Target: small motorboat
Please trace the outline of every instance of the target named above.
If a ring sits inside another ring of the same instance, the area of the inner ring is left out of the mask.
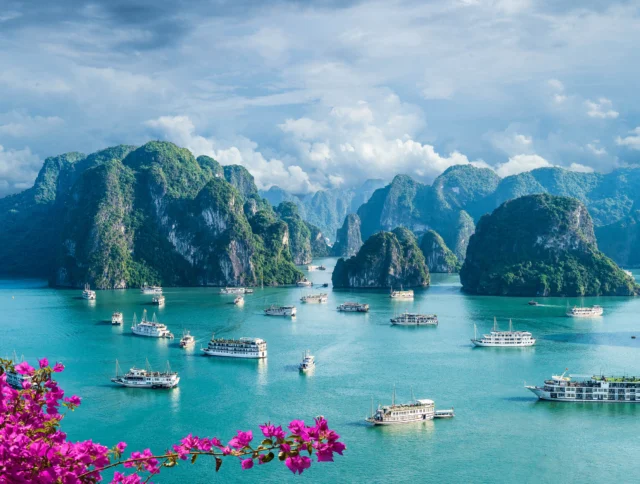
[[[323,285],[322,283],[322,287],[329,287],[329,284],[328,283],[324,283]]]
[[[323,271],[327,270],[325,269],[327,268],[323,265],[320,265],[318,268],[318,270]]]
[[[303,373],[314,369],[315,367],[315,360],[314,356],[310,354],[308,350],[304,353],[303,352],[303,357],[302,361],[299,365],[299,371]]]
[[[243,296],[237,296],[234,300],[234,305],[239,305],[237,306],[243,305],[245,301]]]
[[[528,305],[533,306],[538,306],[539,304],[538,302],[534,300],[530,300],[528,303]]]
[[[452,408],[450,409],[440,410],[436,410],[435,409],[434,418],[438,419],[445,418],[452,418],[455,416],[454,409]]]
[[[187,348],[193,346],[195,343],[195,338],[191,335],[189,331],[185,331],[178,345],[182,348]]]
[[[120,312],[114,312],[112,315],[112,319],[111,321],[112,325],[122,325],[123,323],[123,314]]]

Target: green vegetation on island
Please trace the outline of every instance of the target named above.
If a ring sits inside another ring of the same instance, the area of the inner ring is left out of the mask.
[[[418,246],[416,238],[411,231],[403,227],[399,227],[390,232],[381,231],[368,238],[355,256],[345,259],[340,257],[332,275],[333,286],[337,288],[385,288],[416,287],[429,285],[430,280],[429,271],[423,255]]]
[[[630,276],[626,275],[614,262],[597,249],[592,220],[584,204],[573,198],[553,196],[544,194],[525,196],[504,203],[490,214],[482,217],[470,242],[460,275],[464,290],[474,294],[517,296],[568,296],[633,295],[638,292],[638,287]]]

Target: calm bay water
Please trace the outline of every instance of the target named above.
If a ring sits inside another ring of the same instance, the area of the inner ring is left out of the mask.
[[[258,431],[257,424],[267,421],[284,424],[298,416],[308,421],[321,413],[342,436],[349,450],[333,464],[318,464],[297,478],[278,462],[243,472],[234,460],[227,460],[216,477],[212,463],[204,461],[163,471],[157,482],[270,482],[293,481],[336,482],[626,482],[640,467],[640,407],[632,404],[564,404],[538,401],[523,385],[538,382],[569,367],[570,373],[624,373],[640,375],[640,298],[537,299],[544,305],[530,308],[526,299],[467,296],[461,292],[457,275],[432,275],[432,287],[417,291],[414,302],[391,301],[387,291],[329,291],[329,304],[305,306],[298,301],[305,291],[297,288],[258,288],[241,309],[232,304],[233,296],[218,295],[218,288],[166,288],[166,306],[158,310],[138,290],[99,291],[96,303],[80,299],[80,291],[52,290],[42,281],[0,280],[0,355],[23,354],[31,363],[43,356],[66,363],[67,369],[59,378],[67,393],[81,395],[84,404],[63,422],[71,439],[93,439],[110,446],[125,439],[134,450],[149,446],[159,452],[189,432],[229,439],[238,428]],[[395,383],[398,401],[409,400],[412,387],[417,398],[434,398],[437,408],[455,407],[456,418],[392,428],[371,428],[363,422],[373,401],[388,404]],[[163,369],[167,360],[182,378],[178,389],[170,391],[123,389],[110,384],[116,357],[123,369],[149,361],[155,369]],[[205,358],[198,353],[214,332],[221,337],[256,336],[268,341],[269,358],[266,362]],[[494,315],[504,329],[511,317],[515,328],[533,332],[539,343],[530,349],[474,349],[470,343],[475,322],[479,332],[491,329]],[[134,312],[140,317],[145,307],[176,334],[174,342],[131,336],[130,325]],[[437,313],[441,324],[436,328],[391,328],[388,318],[405,309]],[[606,309],[604,318],[579,320],[563,317],[567,304],[601,304]],[[294,320],[264,317],[261,310],[270,304],[296,303],[299,315]],[[346,299],[370,303],[370,314],[337,314],[335,307]],[[313,374],[301,376],[296,368],[306,348],[316,356],[317,368]],[[199,340],[194,351],[181,350],[177,343],[184,327]],[[335,259],[322,259],[329,271],[308,274],[315,283],[329,282]],[[125,326],[111,327],[110,318],[114,309],[125,313]]]

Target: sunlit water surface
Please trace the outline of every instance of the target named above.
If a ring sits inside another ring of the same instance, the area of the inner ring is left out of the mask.
[[[527,299],[467,296],[461,292],[457,275],[432,275],[432,287],[417,291],[414,302],[392,301],[386,291],[344,291],[320,289],[329,292],[329,304],[302,305],[298,298],[310,291],[297,288],[258,288],[242,308],[232,305],[233,296],[220,295],[218,288],[166,288],[166,306],[158,310],[138,290],[99,291],[96,303],[80,299],[80,291],[50,289],[43,281],[0,280],[0,355],[19,354],[33,362],[38,356],[64,362],[67,368],[60,378],[63,388],[84,398],[81,407],[63,422],[71,439],[93,439],[110,446],[125,439],[133,450],[149,446],[158,452],[188,433],[229,438],[239,429],[257,429],[259,422],[285,423],[297,417],[310,421],[321,413],[341,435],[349,450],[334,463],[316,465],[297,478],[278,462],[241,472],[238,462],[227,460],[217,476],[213,464],[203,460],[163,471],[156,482],[277,482],[286,481],[345,482],[626,482],[640,469],[640,407],[632,404],[566,404],[538,402],[523,384],[536,383],[569,367],[571,373],[623,373],[640,375],[640,298],[539,299],[541,307],[527,306]],[[363,422],[373,401],[388,404],[395,384],[398,400],[410,400],[412,388],[417,398],[433,398],[439,408],[455,407],[456,418],[391,428],[371,428]],[[169,391],[124,389],[110,384],[117,358],[123,369],[148,362],[158,370],[168,362],[182,376],[179,388]],[[259,336],[268,342],[268,361],[247,361],[202,357],[199,350],[215,332],[220,337]],[[491,329],[494,315],[505,329],[511,317],[515,328],[533,332],[539,343],[528,349],[475,349],[469,344],[476,324],[480,333]],[[174,342],[133,336],[129,330],[134,312],[140,317],[145,307],[178,336]],[[438,328],[390,327],[389,318],[405,309],[438,314]],[[567,304],[604,305],[605,316],[597,319],[573,319],[564,316]],[[261,310],[272,303],[298,305],[298,316],[294,320],[265,317]],[[369,314],[336,313],[336,305],[349,299],[371,304]],[[317,366],[313,374],[300,375],[296,367],[305,348],[316,354]],[[186,328],[199,340],[194,351],[180,350],[177,339]],[[329,270],[307,274],[316,283],[329,282],[335,259],[321,259]],[[112,328],[109,320],[114,310],[124,312],[125,326]]]

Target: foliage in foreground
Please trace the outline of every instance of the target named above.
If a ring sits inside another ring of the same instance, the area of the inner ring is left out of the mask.
[[[329,428],[326,419],[317,416],[313,425],[308,427],[302,420],[293,420],[288,427],[288,432],[281,427],[269,423],[259,426],[264,438],[259,445],[252,445],[253,431],[241,431],[225,444],[218,438],[201,438],[190,434],[164,452],[155,454],[149,449],[124,455],[128,444],[121,442],[110,448],[92,441],[71,442],[60,428],[67,411],[74,411],[82,402],[78,396],[67,397],[52,377],[65,369],[60,362],[51,367],[45,357],[36,369],[24,362],[14,366],[11,361],[0,359],[0,370],[6,369],[25,376],[21,391],[7,385],[7,373],[3,371],[0,378],[0,482],[21,482],[79,484],[100,482],[106,469],[122,468],[114,473],[112,483],[134,484],[149,481],[163,469],[176,466],[181,461],[195,462],[200,455],[213,458],[217,472],[225,459],[237,459],[244,470],[276,460],[283,463],[295,474],[300,474],[312,464],[311,456],[315,453],[317,462],[332,462],[334,453],[342,455],[346,447],[339,439],[339,435]]]

